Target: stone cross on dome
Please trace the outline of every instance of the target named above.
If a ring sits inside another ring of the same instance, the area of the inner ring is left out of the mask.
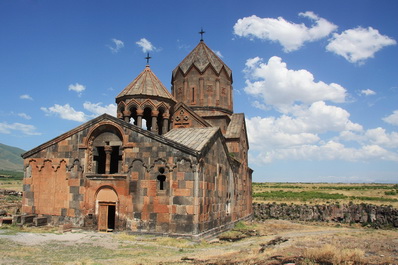
[[[200,41],[203,41],[203,34],[206,32],[202,30],[204,29],[202,28],[201,27],[201,31],[198,33],[201,34],[201,38]]]
[[[148,55],[144,58],[147,60],[147,65],[149,65],[149,61],[152,57],[149,56],[149,53],[146,54]]]

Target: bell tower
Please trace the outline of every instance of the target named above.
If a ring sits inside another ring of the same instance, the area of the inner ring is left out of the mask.
[[[232,72],[230,68],[207,46],[203,40],[203,29],[200,33],[202,37],[199,43],[182,61],[172,72],[172,94],[177,101],[185,103],[187,105],[199,115],[207,120],[209,117],[222,116],[229,116],[233,114],[232,79]]]
[[[146,58],[147,64],[144,70],[116,97],[117,111],[117,117],[138,126],[151,131],[160,135],[168,132],[170,128],[170,117],[173,113],[173,108],[176,103],[176,101],[161,82],[151,70],[149,64],[149,53]]]

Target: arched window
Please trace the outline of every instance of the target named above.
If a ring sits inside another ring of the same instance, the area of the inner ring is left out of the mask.
[[[129,122],[135,125],[137,125],[137,109],[134,105],[134,107],[130,108],[131,116],[129,116],[133,119]]]
[[[157,117],[157,122],[158,134],[161,135],[163,134],[163,115],[165,112],[164,108],[160,108],[159,111],[159,113]]]
[[[143,125],[143,129],[150,130],[151,130],[152,124],[152,118],[151,113],[152,115],[152,109],[148,107],[147,106],[144,110],[143,117],[143,121],[142,125]],[[146,128],[144,128],[145,125]]]
[[[105,128],[105,131],[96,136],[92,144],[92,157],[93,163],[92,172],[98,174],[113,174],[120,173],[121,169],[122,161],[122,144],[121,137],[111,128]]]

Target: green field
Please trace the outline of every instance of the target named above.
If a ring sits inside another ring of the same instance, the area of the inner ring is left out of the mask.
[[[279,203],[317,204],[334,203],[347,203],[351,202],[358,203],[370,203],[380,205],[391,205],[398,208],[398,184],[353,184],[331,183],[253,183],[253,202],[259,202],[270,203],[274,202]]]

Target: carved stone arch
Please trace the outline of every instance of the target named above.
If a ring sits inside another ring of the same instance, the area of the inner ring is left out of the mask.
[[[143,110],[142,121],[143,121],[142,125],[141,125],[143,129],[150,130],[154,130],[154,127],[156,127],[156,119],[153,119],[153,113],[156,112],[156,108],[152,101],[150,99],[146,99],[141,105],[141,109]]]
[[[126,110],[130,110],[130,109],[135,107],[136,109],[140,109],[141,107],[141,105],[137,100],[133,99],[131,100],[128,102],[127,102],[126,106]]]
[[[116,198],[112,196],[113,197],[109,199],[117,199],[113,202],[117,202],[118,200],[118,194],[116,190],[113,186],[109,185],[103,185],[101,186],[96,190],[95,195],[96,200],[98,199],[98,195],[99,195],[101,191],[108,190],[109,190],[113,191],[117,198]]]
[[[123,169],[122,165],[125,158],[123,155],[123,148],[128,141],[128,136],[124,134],[123,128],[117,124],[109,121],[104,121],[97,124],[92,127],[83,141],[83,145],[86,149],[86,172],[90,173],[105,174],[112,174],[121,173]]]
[[[151,99],[147,99],[145,100],[140,104],[141,108],[142,109],[144,110],[146,108],[150,108],[152,110],[156,110],[156,106],[155,105]]]
[[[123,119],[124,115],[125,114],[123,114],[126,108],[125,109],[125,104],[122,100],[122,102],[119,102],[117,106],[117,118],[122,119]]]
[[[125,135],[124,132],[123,128],[117,124],[108,121],[104,121],[97,124],[96,124],[92,127],[91,128],[87,134],[87,135],[83,140],[83,148],[88,148],[90,145],[90,141],[92,141],[97,136],[103,132],[106,131],[112,131],[116,133],[122,141],[122,145],[124,146],[127,144],[128,140],[128,136]]]
[[[32,177],[32,174],[33,164],[36,164],[34,165],[37,169],[37,164],[36,166],[37,161],[34,159],[30,159],[28,162],[28,164],[24,166],[24,178],[28,178]]]
[[[68,167],[67,165],[67,170],[71,178],[79,178],[81,173],[84,171],[83,166],[81,166],[81,163],[79,159],[74,159],[74,160]]]
[[[64,159],[62,159],[57,166],[53,167],[54,168],[54,172],[57,172],[60,167],[61,169],[62,164],[63,164],[67,165],[65,167],[66,170],[68,170],[67,161]]]
[[[84,169],[82,168],[80,160],[76,158],[76,160],[75,158],[71,164],[67,166],[67,170],[70,171],[75,168],[79,170],[77,171],[80,171]]]
[[[178,158],[176,163],[175,166],[175,167],[179,167],[180,165],[183,166],[190,168],[190,170],[193,170],[193,164],[191,160],[191,159],[183,157],[179,158]],[[185,165],[186,164],[188,165]]]
[[[161,164],[164,166],[162,167],[169,168],[167,164],[167,163],[166,159],[162,158],[158,158],[156,159],[155,159],[153,163],[149,166],[148,171],[149,172],[153,170],[157,164]],[[159,162],[163,162],[164,163],[159,163]],[[156,168],[155,171],[156,172],[157,172]]]
[[[46,163],[50,163],[51,167],[53,170],[55,169],[53,165],[53,161],[50,159],[45,159],[42,164],[43,165],[37,165],[38,171],[41,172],[43,168],[44,168]]]
[[[170,108],[165,102],[162,102],[160,103],[156,106],[156,108],[159,112],[161,110],[162,108],[164,112],[169,112]]]
[[[138,158],[136,158],[132,160],[128,167],[128,172],[130,173],[132,170],[134,166],[135,161],[136,162],[140,162],[142,167],[146,170],[144,171],[149,171],[149,168],[142,159]]]

